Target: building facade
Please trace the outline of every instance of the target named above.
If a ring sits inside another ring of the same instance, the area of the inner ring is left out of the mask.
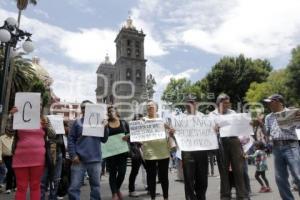
[[[116,61],[113,65],[109,59],[108,55],[106,55],[105,60],[97,69],[97,83],[96,94],[98,103],[116,104],[120,108],[124,107],[125,104],[138,103],[144,102],[147,98],[145,95],[146,87],[145,89],[146,81],[146,61],[144,53],[144,41],[145,35],[142,30],[139,31],[133,26],[132,19],[128,18],[126,25],[122,27],[115,40],[116,48]]]

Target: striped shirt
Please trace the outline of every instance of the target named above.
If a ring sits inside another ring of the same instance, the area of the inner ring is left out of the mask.
[[[271,113],[267,115],[265,119],[265,125],[266,133],[271,136],[273,140],[298,140],[296,132],[296,125],[288,128],[280,128],[277,122],[277,120],[275,114],[276,113]],[[286,108],[285,107],[284,111],[288,111],[290,109]]]

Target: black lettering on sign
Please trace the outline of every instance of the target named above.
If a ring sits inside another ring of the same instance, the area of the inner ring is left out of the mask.
[[[32,109],[32,105],[31,102],[27,101],[26,101],[23,107],[22,118],[25,123],[26,121],[26,123],[31,121],[31,118],[27,119],[25,119],[25,109],[28,104],[30,107],[30,109]]]
[[[98,124],[99,125],[100,124],[99,119],[100,121],[100,114],[98,113],[91,113],[90,117],[89,118],[89,124],[91,128],[96,128]],[[96,123],[95,124],[91,123],[95,120],[92,119],[96,118]]]

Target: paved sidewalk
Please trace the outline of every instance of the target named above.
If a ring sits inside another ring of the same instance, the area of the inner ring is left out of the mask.
[[[275,181],[273,166],[273,159],[272,157],[268,159],[269,167],[269,171],[266,173],[273,191],[270,193],[258,193],[260,188],[257,182],[254,177],[255,170],[255,166],[249,166],[249,173],[251,181],[251,185],[253,193],[251,199],[256,200],[281,200],[276,186]],[[184,200],[184,187],[183,183],[176,181],[176,173],[170,172],[169,176],[170,181],[169,194],[169,200]],[[125,197],[124,200],[149,200],[150,198],[144,190],[141,179],[141,172],[139,175],[136,182],[136,186],[137,192],[141,196],[138,198],[128,198],[128,177],[130,172],[130,168],[129,166],[126,176],[126,178],[122,187],[122,191]],[[207,200],[218,200],[220,187],[219,188],[220,180],[218,176],[209,177],[209,181],[207,195]],[[102,200],[111,200],[111,195],[110,190],[108,182],[108,175],[103,177],[101,184]],[[81,200],[89,200],[89,190],[88,181],[86,180],[87,185],[83,186],[82,189]],[[14,194],[6,195],[8,194],[0,194],[0,200],[10,200],[14,199]],[[162,192],[160,184],[157,184],[157,192],[162,194]],[[299,198],[298,194],[295,192],[293,192],[295,199]],[[163,199],[162,195],[158,195],[157,199]],[[215,167],[215,171],[218,171],[216,165]],[[64,199],[68,199],[66,196]]]

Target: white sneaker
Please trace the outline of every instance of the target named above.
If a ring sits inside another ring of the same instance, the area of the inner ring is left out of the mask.
[[[139,196],[135,191],[133,192],[129,192],[129,197],[139,197]]]
[[[10,194],[11,192],[11,190],[7,190],[6,189],[5,194]]]
[[[57,196],[57,199],[59,200],[63,200],[64,198],[65,197]]]

